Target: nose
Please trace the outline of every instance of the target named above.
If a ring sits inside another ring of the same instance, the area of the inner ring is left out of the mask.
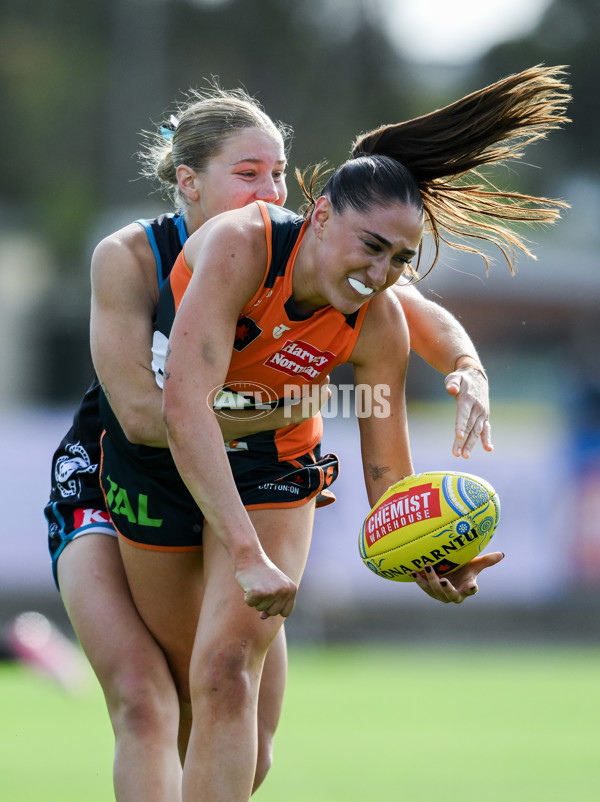
[[[264,179],[256,193],[257,199],[270,203],[275,203],[280,197],[279,189],[272,176],[269,176]]]
[[[367,275],[371,286],[376,289],[384,286],[387,282],[391,264],[388,256],[382,254],[381,257],[373,261],[367,270]]]

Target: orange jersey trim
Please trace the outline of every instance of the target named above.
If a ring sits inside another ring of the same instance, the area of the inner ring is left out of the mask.
[[[171,271],[169,279],[175,306],[175,311],[179,308],[181,301],[189,283],[193,273],[185,258],[184,252],[182,249]]]
[[[184,247],[180,252],[173,266],[170,276],[171,291],[173,296],[175,312],[179,309],[183,296],[192,277],[193,272],[187,260]],[[251,307],[260,295],[264,285],[272,260],[271,221],[264,203],[257,202],[258,207],[264,224],[267,253],[266,267],[259,287],[247,306]]]

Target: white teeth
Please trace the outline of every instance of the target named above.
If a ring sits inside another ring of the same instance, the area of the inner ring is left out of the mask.
[[[366,287],[363,283],[353,278],[349,278],[348,280],[352,287],[360,294],[364,296],[368,296],[375,292],[373,288]]]

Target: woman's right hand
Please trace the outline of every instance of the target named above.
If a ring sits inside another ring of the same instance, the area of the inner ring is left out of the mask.
[[[255,608],[261,612],[261,618],[265,619],[271,616],[280,615],[285,618],[289,616],[294,608],[297,589],[297,585],[285,574],[276,567],[263,552],[261,556],[257,561],[238,569],[235,574],[236,580],[244,593],[244,599],[247,605]]]

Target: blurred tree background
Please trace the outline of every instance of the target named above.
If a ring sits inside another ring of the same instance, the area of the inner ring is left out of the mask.
[[[451,646],[466,644],[482,655],[494,639],[502,646],[490,656],[513,677],[535,677],[526,662],[542,641],[598,645],[600,637],[600,289],[600,164],[599,131],[600,27],[599,0],[515,0],[544,9],[532,27],[472,56],[446,61],[443,54],[420,58],[429,36],[398,24],[406,7],[429,7],[431,0],[0,0],[0,108],[4,154],[0,162],[0,477],[4,535],[0,565],[0,633],[23,610],[39,610],[72,632],[51,575],[42,510],[47,499],[51,458],[93,373],[89,350],[90,257],[97,241],[123,224],[173,210],[139,174],[140,133],[165,121],[182,94],[215,76],[223,88],[244,87],[262,103],[267,113],[294,128],[288,179],[290,209],[302,203],[293,172],[325,159],[335,166],[345,159],[358,132],[431,111],[502,77],[539,63],[567,66],[572,89],[571,124],[531,148],[520,166],[493,174],[514,188],[565,199],[571,205],[556,226],[530,233],[537,261],[519,257],[514,279],[499,257],[487,277],[481,261],[446,252],[420,290],[455,313],[472,336],[490,376],[494,454],[477,447],[468,462],[450,457],[455,405],[444,393],[443,377],[411,356],[407,389],[412,450],[416,470],[462,470],[486,477],[501,495],[502,520],[491,546],[506,552],[506,560],[482,575],[480,595],[461,606],[436,604],[412,586],[385,582],[366,570],[357,556],[356,538],[367,509],[354,419],[326,420],[324,446],[340,455],[342,473],[335,487],[337,503],[319,511],[298,605],[286,627],[289,643],[327,643],[359,639],[400,647],[399,658],[410,667],[431,664],[446,684],[432,685],[434,704],[456,670]],[[568,755],[583,737],[579,712],[561,722],[561,688],[574,688],[572,664],[585,664],[582,651],[539,653],[533,662],[540,691],[524,712],[487,673],[488,692],[513,715],[499,739],[527,746],[520,757],[532,766],[530,787],[542,775],[570,781]],[[446,35],[460,42],[472,15],[514,0],[446,1],[446,10],[459,18]],[[37,766],[30,753],[37,744],[5,724],[8,760],[18,749],[17,765]],[[558,723],[538,754],[534,740],[512,736],[528,721]],[[557,663],[563,679],[554,685],[543,671],[543,661]],[[579,752],[573,769],[583,784],[591,769]],[[355,706],[342,684],[343,710],[357,723]],[[35,712],[36,737],[45,737],[44,710]],[[382,664],[376,664],[357,691],[373,685]],[[439,646],[421,657],[419,644]],[[397,671],[393,679],[401,694],[402,679]]]
[[[600,243],[599,108],[595,83],[600,75],[598,0],[521,0],[520,9],[536,10],[508,40],[499,30],[514,0],[489,0],[479,8],[463,0],[444,6],[430,0],[48,0],[0,1],[0,103],[4,152],[0,165],[0,339],[3,349],[3,376],[0,386],[0,489],[9,537],[0,572],[0,597],[7,612],[9,595],[44,590],[60,608],[47,565],[42,507],[46,500],[50,457],[92,375],[88,340],[90,256],[100,238],[133,220],[172,210],[139,173],[140,133],[163,122],[189,88],[202,88],[213,75],[225,89],[242,86],[258,98],[271,116],[294,127],[289,174],[289,207],[302,203],[293,172],[325,159],[339,165],[359,131],[431,111],[506,75],[539,63],[567,66],[574,99],[569,109],[573,122],[530,150],[520,166],[494,172],[494,181],[570,202],[558,225],[530,233],[537,261],[518,257],[515,279],[498,256],[488,276],[481,261],[447,251],[420,290],[458,315],[473,338],[490,376],[495,453],[489,456],[479,447],[467,463],[452,461],[450,451],[454,404],[445,399],[442,377],[417,358],[410,358],[408,388],[411,437],[417,470],[440,466],[487,476],[501,495],[504,521],[497,546],[507,550],[507,560],[485,578],[487,603],[531,605],[532,633],[564,624],[564,632],[583,630],[593,638],[588,609],[600,603],[600,387],[600,273],[597,266]],[[335,632],[369,612],[366,597],[406,604],[362,567],[350,547],[334,577],[326,568],[340,559],[332,532],[355,532],[366,510],[353,420],[332,419],[326,423],[327,447],[340,454],[344,467],[336,504],[319,514],[302,606],[311,630],[328,627],[324,610],[332,610]],[[467,33],[472,21],[485,13],[492,21],[480,31],[476,53]],[[470,608],[488,632],[484,603]],[[522,608],[515,633],[527,633]],[[423,25],[413,15],[434,9]],[[500,44],[488,47],[490,26]],[[551,616],[542,605],[556,602]],[[15,610],[24,602],[10,597]]]
[[[12,321],[17,306],[27,324],[10,332],[5,318],[3,337],[21,332],[27,356],[16,359],[12,386],[22,400],[61,402],[79,397],[90,370],[87,342],[89,256],[96,241],[115,227],[140,216],[156,214],[168,208],[138,174],[139,133],[156,125],[189,87],[202,87],[205,79],[215,75],[225,89],[241,85],[260,100],[270,115],[291,125],[295,132],[290,165],[303,167],[326,158],[335,165],[344,159],[357,132],[426,112],[505,75],[540,62],[569,65],[573,89],[572,124],[527,155],[543,169],[520,172],[521,187],[576,201],[572,194],[587,200],[560,230],[597,239],[597,223],[587,217],[598,208],[599,155],[597,146],[600,19],[596,0],[553,0],[534,31],[499,46],[467,65],[419,64],[409,57],[420,45],[409,30],[395,42],[380,0],[106,0],[88,4],[69,0],[23,0],[16,4],[1,0],[0,93],[5,154],[0,167],[2,308]],[[575,281],[577,267],[568,260],[572,245],[556,234],[566,281]],[[290,169],[290,208],[300,204],[300,196]],[[6,276],[23,270],[24,295]],[[445,297],[452,306],[452,291]]]

